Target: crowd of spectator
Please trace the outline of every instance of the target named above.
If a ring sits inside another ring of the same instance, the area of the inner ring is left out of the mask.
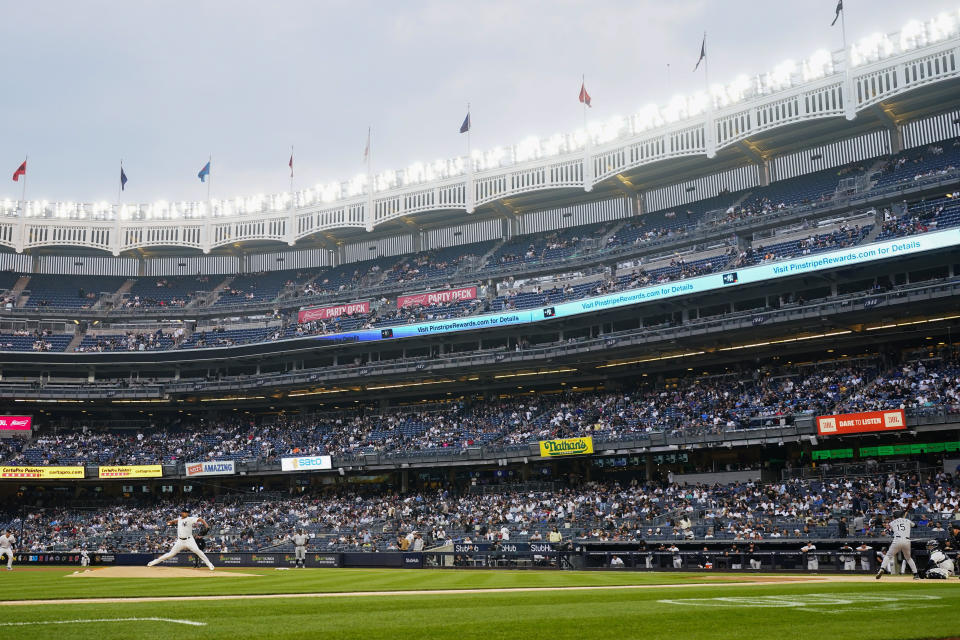
[[[273,461],[282,455],[317,454],[348,456],[365,454],[398,455],[425,452],[460,455],[470,446],[515,447],[547,439],[589,435],[602,442],[637,440],[656,433],[698,435],[790,425],[796,417],[862,410],[901,408],[912,411],[940,410],[960,413],[960,367],[956,352],[946,351],[938,357],[886,367],[874,360],[828,362],[801,367],[764,365],[748,370],[710,376],[691,375],[645,383],[617,391],[566,392],[497,400],[458,400],[412,409],[396,409],[386,414],[363,410],[341,413],[286,413],[241,419],[230,416],[211,422],[173,424],[136,432],[69,428],[53,434],[43,433],[20,449],[0,451],[0,462],[15,464],[67,464],[72,463],[127,464],[227,459]]]
[[[960,511],[960,486],[952,475],[941,471],[895,475],[877,474],[821,480],[785,480],[765,484],[753,481],[724,484],[684,484],[668,481],[584,482],[578,479],[543,490],[515,489],[508,485],[480,493],[452,485],[400,493],[387,486],[353,490],[343,488],[303,494],[249,494],[211,500],[201,498],[186,506],[213,525],[208,536],[208,551],[219,552],[290,549],[293,531],[303,528],[308,532],[312,551],[379,551],[440,548],[449,543],[587,540],[619,541],[712,540],[752,541],[782,538],[865,538],[886,536],[885,525],[897,510],[907,510],[918,525],[913,534],[918,538],[948,538],[945,525]],[[23,513],[0,513],[0,525],[17,530],[23,551],[85,549],[109,551],[154,552],[168,549],[173,530],[164,523],[181,508],[178,503],[129,501],[84,509],[69,506],[27,507]]]

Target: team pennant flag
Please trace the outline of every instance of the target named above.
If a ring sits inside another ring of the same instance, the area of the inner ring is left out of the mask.
[[[293,158],[293,154],[291,154],[288,164],[288,165],[290,169],[290,177],[292,178],[294,177]]]
[[[843,0],[838,0],[835,10],[835,17],[831,23],[831,27],[835,25],[841,14],[843,10]]]
[[[591,102],[591,97],[587,91],[585,87],[585,82],[582,82],[582,84],[579,95],[579,102],[584,104],[588,107],[592,107]]]
[[[122,166],[121,167],[120,178],[121,190],[125,192],[125,186],[128,181],[128,179],[126,175]]]
[[[205,182],[206,178],[210,175],[210,167],[211,163],[208,161],[200,171],[197,175],[201,182]]]
[[[27,161],[25,160],[16,170],[13,174],[12,180],[18,182],[20,176],[25,176],[27,168]]]
[[[465,133],[470,131],[471,127],[471,119],[470,112],[468,111],[464,120],[459,130],[459,133]]]
[[[705,60],[706,56],[705,49],[705,32],[704,34],[701,49],[700,55],[693,71],[696,72],[699,67],[701,62]]]
[[[372,128],[368,127],[368,135],[364,151],[363,158],[364,162],[368,161],[370,152],[371,138],[371,129]]]

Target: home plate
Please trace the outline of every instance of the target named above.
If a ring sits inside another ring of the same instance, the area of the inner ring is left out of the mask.
[[[136,566],[110,566],[80,573],[75,573],[65,576],[73,578],[202,578],[231,577],[251,577],[259,575],[232,571],[211,571],[207,568],[199,569],[176,567],[166,567],[158,566],[154,567]]]

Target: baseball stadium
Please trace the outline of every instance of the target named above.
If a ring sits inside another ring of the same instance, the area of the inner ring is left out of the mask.
[[[203,197],[137,203],[134,188],[148,176],[129,159],[119,165],[116,202],[43,200],[43,157],[15,155],[16,119],[34,108],[29,91],[13,92],[1,110],[0,157],[12,157],[13,178],[0,193],[0,637],[155,638],[183,632],[194,638],[693,638],[960,638],[960,6],[865,35],[853,23],[871,7],[827,0],[809,4],[836,45],[781,64],[776,50],[748,63],[742,76],[707,75],[713,40],[689,23],[693,90],[618,117],[603,109],[603,83],[554,67],[540,71],[573,77],[563,108],[574,113],[569,131],[481,149],[477,102],[452,116],[448,133],[466,152],[404,169],[374,169],[374,127],[359,132],[363,171],[355,178],[299,184],[299,150],[281,148],[290,189],[265,195],[220,193],[221,155],[202,157],[188,176]],[[403,111],[409,88],[375,107]],[[636,83],[634,105],[662,94]],[[585,17],[602,5],[572,4]]]

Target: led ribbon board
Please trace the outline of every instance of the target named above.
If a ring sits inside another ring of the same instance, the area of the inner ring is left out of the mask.
[[[907,238],[880,242],[793,259],[702,276],[544,307],[397,326],[379,329],[370,329],[317,336],[318,340],[333,342],[357,342],[436,335],[497,327],[525,324],[631,306],[642,303],[698,294],[763,282],[845,266],[861,265],[887,259],[917,254],[960,245],[960,227]]]

